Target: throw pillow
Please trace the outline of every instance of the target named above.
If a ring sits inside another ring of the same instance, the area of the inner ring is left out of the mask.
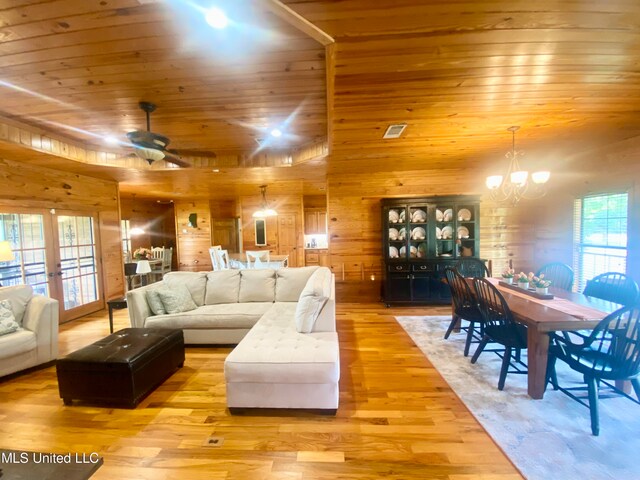
[[[2,300],[0,303],[0,336],[7,334],[12,333],[18,330],[20,326],[15,320],[14,314],[13,314],[11,302],[8,300]]]
[[[162,315],[167,313],[157,290],[156,289],[146,290],[146,298],[148,303],[151,310],[154,315]]]
[[[311,295],[304,295],[300,297],[297,305],[295,314],[296,330],[301,333],[311,333],[318,317],[321,311],[328,299],[327,297]]]
[[[315,266],[307,266],[309,267],[289,268],[281,268],[276,271],[276,279],[275,302],[297,302],[301,293],[310,277],[319,267]]]
[[[167,286],[163,286],[157,289],[158,294],[166,311],[167,314],[173,314],[193,310],[197,308],[197,306],[193,300],[189,291],[185,285],[172,285],[171,287]]]
[[[16,322],[20,325],[22,324],[27,305],[33,295],[33,288],[29,285],[17,285],[13,286],[9,286],[0,288],[0,300],[9,300],[11,304],[14,317]]]

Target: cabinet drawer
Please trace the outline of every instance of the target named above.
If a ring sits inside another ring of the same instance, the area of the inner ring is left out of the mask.
[[[306,253],[305,258],[306,262],[315,262],[315,263],[319,262],[319,254],[317,253]]]
[[[434,272],[435,270],[435,264],[415,264],[413,265],[412,266],[412,271],[415,272]]]
[[[391,272],[409,272],[411,267],[407,264],[391,264],[389,265],[388,266],[388,271]]]

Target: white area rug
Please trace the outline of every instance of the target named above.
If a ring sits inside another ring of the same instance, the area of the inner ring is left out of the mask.
[[[469,362],[477,344],[472,344],[470,357],[463,357],[465,332],[453,333],[447,341],[443,339],[451,317],[396,317],[397,320],[487,431],[528,480],[574,479],[578,480],[623,479],[640,479],[640,405],[622,397],[607,398],[600,401],[600,437],[591,436],[589,410],[564,394],[549,387],[543,400],[532,400],[527,394],[527,376],[514,374],[507,375],[505,388],[501,393],[497,388],[501,359],[493,352],[483,352],[474,366]],[[559,384],[564,387],[582,385],[580,376],[558,361]]]

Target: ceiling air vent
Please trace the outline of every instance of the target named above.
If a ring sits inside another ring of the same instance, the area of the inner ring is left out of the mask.
[[[384,135],[383,136],[384,139],[388,139],[399,138],[407,126],[407,124],[391,124],[387,129]]]

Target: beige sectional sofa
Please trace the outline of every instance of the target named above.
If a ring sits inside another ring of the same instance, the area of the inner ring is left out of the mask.
[[[127,301],[132,327],[182,328],[186,344],[238,344],[225,361],[225,378],[227,386],[227,403],[230,409],[241,408],[307,408],[333,410],[338,408],[339,350],[335,319],[335,279],[327,267],[302,267],[302,268],[227,270],[208,272],[173,272],[166,274],[163,281],[127,292]],[[149,304],[150,291],[155,289],[178,288],[182,285],[187,287],[196,308],[185,312],[154,315]]]
[[[50,362],[56,359],[58,354],[58,328],[59,310],[57,301],[41,295],[34,294],[32,286],[26,285],[0,287],[0,300],[10,300],[15,320],[21,327],[17,331],[0,336],[0,377],[32,367]]]

